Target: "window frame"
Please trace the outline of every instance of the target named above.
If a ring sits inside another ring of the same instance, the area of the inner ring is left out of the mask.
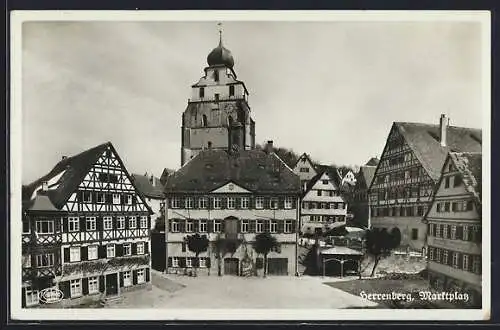
[[[36,255],[36,264],[37,268],[46,268],[53,267],[54,265],[54,253],[43,253]],[[47,260],[46,265],[44,265],[44,260]]]
[[[278,222],[275,220],[271,220],[270,223],[270,233],[277,233],[278,227]]]
[[[129,287],[133,285],[132,280],[132,271],[128,270],[130,271],[124,271],[123,274],[123,281],[124,287]]]
[[[144,229],[148,228],[148,217],[146,216],[140,216],[139,225],[139,227]]]
[[[76,232],[80,231],[80,218],[78,217],[68,217],[68,232]]]
[[[180,261],[179,257],[172,257],[172,267],[178,268],[179,266]]]
[[[137,283],[140,284],[141,284],[146,282],[145,277],[145,270],[143,269],[138,269],[137,272]]]
[[[255,208],[258,209],[264,209],[264,201],[265,201],[263,196],[257,196],[255,199]]]
[[[87,259],[90,260],[96,260],[99,258],[98,255],[98,245],[91,245],[87,246]],[[93,252],[94,250],[95,252],[95,253]],[[92,250],[92,254],[91,252]],[[94,256],[95,254],[95,258]]]
[[[98,276],[90,276],[92,277],[88,277],[88,293],[91,294],[95,294],[99,293],[99,280]]]
[[[107,259],[111,258],[115,258],[116,256],[116,251],[115,244],[111,243],[106,245],[106,257]],[[112,250],[112,253],[109,252]]]
[[[124,216],[117,216],[117,228],[115,229],[125,229],[125,227],[126,217]]]
[[[70,297],[73,298],[79,297],[82,296],[82,279],[78,278],[80,279],[76,279],[70,280]],[[79,288],[78,289],[78,290],[75,289]]]
[[[208,205],[208,198],[206,197],[200,197],[198,201],[198,208],[201,209],[206,209]]]
[[[221,197],[213,197],[212,201],[213,209],[220,209],[222,208],[221,203]]]
[[[70,246],[70,257],[69,262],[80,262],[81,260],[81,247],[79,246]]]
[[[112,203],[113,205],[117,205],[121,204],[121,195],[118,193],[113,193],[112,196]]]
[[[284,208],[287,209],[292,209],[293,207],[293,197],[289,196],[286,196],[284,199]]]
[[[55,225],[54,220],[49,220],[43,219],[45,220],[36,220],[35,223],[35,227],[36,233],[44,235],[45,234],[54,234],[55,230]],[[46,223],[47,225],[47,230],[46,233],[43,229],[43,224]]]
[[[194,200],[193,197],[187,197],[186,199],[185,197],[184,205],[186,209],[193,209],[194,204]]]
[[[294,232],[293,227],[293,220],[285,220],[284,229],[284,233],[292,233]],[[289,229],[289,230],[287,229],[288,227]]]
[[[86,219],[85,224],[86,222],[86,231],[96,231],[96,217],[94,216],[87,216]],[[90,223],[90,227],[89,225]]]
[[[137,242],[136,245],[136,251],[137,255],[144,255],[145,253],[145,246],[144,242]]]
[[[129,216],[129,229],[137,229],[137,216]]]
[[[132,254],[132,247],[131,243],[124,243],[123,246],[123,256],[131,256]]]
[[[250,201],[249,197],[241,197],[240,202],[240,208],[243,209],[248,209],[249,207]]]
[[[199,223],[199,232],[204,233],[206,233],[208,230],[208,224],[207,220],[200,220]]]
[[[241,220],[241,233],[248,233],[249,231],[249,220]]]
[[[111,216],[104,216],[103,219],[103,229],[106,230],[112,230],[113,228],[113,221]]]
[[[256,225],[256,233],[263,233],[264,231],[265,223],[264,225],[264,220],[257,220]]]
[[[214,220],[214,232],[216,233],[220,233],[222,228],[221,229],[222,224],[221,220]]]
[[[227,197],[226,201],[227,203],[227,209],[235,209],[236,205],[236,198],[234,197]]]

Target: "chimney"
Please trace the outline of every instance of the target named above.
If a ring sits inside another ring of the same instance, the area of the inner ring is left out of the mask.
[[[152,185],[154,186],[154,177],[152,174],[150,177],[150,180],[149,180]]]
[[[268,140],[265,148],[266,153],[272,153],[273,151],[273,140]]]
[[[48,191],[48,183],[47,181],[43,181],[42,184],[42,191]]]
[[[449,119],[445,114],[441,114],[440,119],[440,136],[439,134],[440,142],[441,146],[444,147],[447,145],[447,128],[449,124]]]

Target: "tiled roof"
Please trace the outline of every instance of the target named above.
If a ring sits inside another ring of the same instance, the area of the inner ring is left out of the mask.
[[[458,170],[462,176],[462,180],[468,192],[472,194],[477,202],[481,205],[482,191],[482,153],[467,153],[465,152],[461,153],[457,153],[451,152],[449,155]]]
[[[366,166],[366,165],[360,167],[360,171],[356,174],[356,187],[359,189],[368,189],[374,176],[376,170],[376,166]]]
[[[153,176],[133,174],[131,176],[136,187],[144,196],[151,198],[159,198],[157,199],[163,198],[163,186],[161,183],[159,178]]]
[[[160,182],[164,185],[166,181],[168,176],[176,171],[170,169],[164,168],[163,172],[162,173],[160,178]]]
[[[379,162],[379,159],[375,157],[373,157],[364,165],[367,166],[377,166]]]
[[[394,124],[406,141],[427,172],[434,181],[438,180],[440,176],[442,167],[447,156],[448,152],[481,152],[482,135],[482,131],[478,129],[450,126],[447,127],[446,147],[441,147],[439,139],[440,129],[439,125],[434,125],[417,123],[395,122]]]
[[[23,202],[23,209],[27,210],[25,209],[40,211],[58,211],[58,210],[53,204],[47,195],[43,194],[41,192],[36,195],[34,199]]]
[[[324,166],[323,164],[323,169],[318,168],[318,174],[314,176],[311,180],[308,181],[307,186],[303,194],[305,196],[312,188],[321,177],[326,173],[330,179],[331,180],[332,180],[334,185],[338,190],[339,188],[339,183],[340,181],[337,174],[336,175],[336,171],[333,171],[331,166]],[[327,169],[330,168],[330,170]]]
[[[326,172],[333,181],[337,188],[338,187],[339,187],[341,183],[342,178],[340,176],[337,167],[336,167],[332,165],[317,165],[316,168],[319,174],[325,173]]]
[[[223,150],[204,150],[188,162],[177,171],[168,177],[165,187],[164,193],[207,193],[229,182],[233,182],[238,185],[253,192],[268,193],[294,193],[299,194],[301,189],[300,179],[275,153],[267,153],[262,150],[242,150],[235,154],[231,154]]]

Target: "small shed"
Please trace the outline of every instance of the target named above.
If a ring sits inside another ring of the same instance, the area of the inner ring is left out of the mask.
[[[321,268],[323,276],[327,275],[334,276],[338,276],[343,277],[346,273],[350,273],[352,272],[359,275],[360,265],[361,260],[363,256],[363,252],[344,246],[337,246],[320,251],[320,256]]]

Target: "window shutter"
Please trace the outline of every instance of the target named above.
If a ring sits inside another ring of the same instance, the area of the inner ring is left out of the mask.
[[[80,218],[80,231],[86,231],[86,218],[82,216]]]
[[[86,246],[82,246],[81,249],[81,259],[82,261],[86,261],[88,258],[88,251]]]
[[[223,219],[221,222],[221,232],[225,232],[225,222]]]
[[[117,217],[113,216],[115,217],[112,217],[112,224],[114,229],[118,228],[117,227]]]
[[[131,246],[131,254],[133,255],[137,255],[137,243],[132,243]]]
[[[180,232],[186,232],[186,220],[182,220],[179,222]]]
[[[112,202],[112,195],[110,193],[106,193],[105,196],[105,200],[106,204],[111,204]]]
[[[103,229],[103,217],[99,216],[97,217],[96,218],[96,230],[98,231],[102,231]]]
[[[447,225],[447,237],[445,238],[450,238],[451,236],[451,225]]]
[[[68,219],[69,218],[65,217],[63,219],[63,232],[68,232]]]
[[[149,268],[145,268],[146,283],[147,282],[151,281],[150,280],[150,270]]]
[[[269,209],[270,207],[270,198],[266,196],[264,198],[264,209]]]
[[[87,295],[89,292],[88,282],[88,278],[83,278],[82,281],[82,291],[83,295]]]
[[[105,292],[105,279],[104,275],[100,276],[99,277],[99,291],[101,292]]]
[[[457,253],[458,255],[458,269],[463,269],[463,254],[461,253]]]
[[[68,281],[64,281],[59,283],[59,287],[63,294],[63,297],[66,298],[70,298],[70,282]]]
[[[278,220],[278,226],[277,231],[278,233],[282,233],[284,232],[284,228],[285,220]]]
[[[207,223],[207,232],[209,233],[213,233],[214,224],[214,220],[208,220]]]
[[[253,196],[249,196],[249,203],[248,208],[250,209],[254,209],[255,207],[255,197]]]
[[[256,220],[249,220],[249,232],[251,233],[255,233],[256,229]]]
[[[192,259],[192,263],[193,267],[199,267],[199,262],[200,258],[193,257]]]
[[[198,232],[199,230],[199,220],[193,220],[193,224],[194,232]]]
[[[124,277],[123,272],[119,272],[119,286],[122,287],[124,286]]]
[[[132,271],[133,275],[133,285],[136,285],[137,283],[137,270],[134,270]]]
[[[99,259],[103,258],[106,258],[106,246],[102,245],[98,246],[98,257]]]
[[[149,254],[150,253],[149,250],[149,242],[144,242],[144,250],[145,254]]]
[[[70,248],[64,248],[64,261],[65,263],[70,261]]]
[[[123,245],[121,244],[116,244],[115,247],[115,255],[116,257],[120,257],[123,256]]]
[[[125,204],[125,196],[124,194],[120,194],[120,204],[123,205]]]
[[[168,221],[168,232],[172,232],[172,221],[170,218]]]

